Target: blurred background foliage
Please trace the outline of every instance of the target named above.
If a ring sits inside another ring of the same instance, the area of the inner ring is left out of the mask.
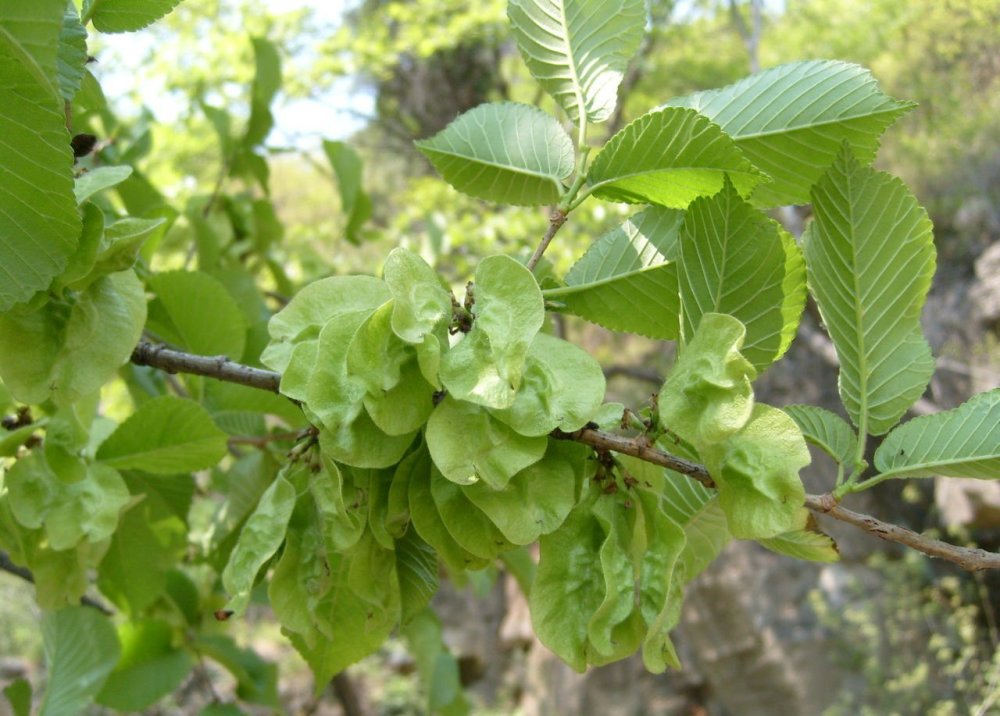
[[[485,101],[506,100],[535,103],[554,113],[555,105],[530,79],[508,34],[504,0],[385,0],[267,3],[256,0],[186,0],[168,17],[135,36],[91,36],[92,70],[104,89],[87,82],[74,108],[74,129],[98,136],[98,150],[85,165],[129,163],[138,170],[121,196],[131,214],[168,216],[169,228],[143,251],[159,268],[196,265],[224,281],[228,265],[247,267],[269,294],[269,306],[244,305],[251,326],[306,282],[331,274],[379,272],[382,258],[397,244],[417,251],[452,283],[458,296],[480,257],[494,252],[526,256],[547,227],[544,209],[494,206],[457,193],[434,175],[411,141],[437,132],[457,115]],[[870,67],[888,94],[920,104],[886,135],[878,163],[907,182],[933,216],[942,262],[965,274],[988,243],[1000,234],[1000,0],[649,0],[649,33],[625,79],[619,113],[611,120],[611,131],[674,96],[729,84],[756,69],[808,58],[838,58]],[[966,713],[965,705],[986,703],[999,688],[995,610],[978,584],[941,575],[916,557],[888,568],[875,588],[850,585],[850,611],[825,596],[814,601],[818,617],[833,633],[849,635],[835,646],[839,665],[855,675],[854,690],[836,702],[829,713]],[[626,207],[583,205],[545,256],[559,276],[597,235],[621,221]],[[654,343],[611,335],[570,322],[559,327],[606,362],[645,364],[653,374],[668,360]],[[400,683],[390,645],[360,669],[387,713],[419,713],[411,676]],[[17,627],[16,613],[31,606],[7,594],[16,588],[0,576],[0,653],[38,659],[37,636]],[[255,69],[254,37],[266,39],[277,53],[279,80],[264,137],[246,130],[263,115],[254,100],[268,93]],[[635,402],[648,396],[648,385],[612,383],[616,398]],[[611,132],[604,126],[591,128],[590,143],[599,147]],[[351,151],[361,160],[360,184],[350,179]],[[323,141],[343,140],[350,149],[335,156]],[[936,638],[924,654],[921,639],[931,632]],[[252,363],[261,341],[244,358]]]

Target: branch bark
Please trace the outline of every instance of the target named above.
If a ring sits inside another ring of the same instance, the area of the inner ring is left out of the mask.
[[[852,525],[883,540],[902,544],[930,556],[950,561],[967,570],[1000,569],[1000,554],[980,549],[956,546],[917,533],[907,529],[843,507],[830,494],[806,496],[805,506],[812,511]],[[276,392],[280,383],[280,374],[235,363],[224,357],[208,357],[194,355],[143,342],[133,352],[132,359],[134,363],[173,372],[186,372]],[[630,456],[670,469],[696,480],[707,487],[714,488],[715,484],[706,466],[671,454],[652,445],[645,436],[628,437],[588,428],[568,433],[557,430],[550,435],[554,438],[573,441]]]
[[[549,227],[538,246],[526,265],[529,271],[533,270],[540,260],[545,251],[558,231],[567,220],[567,213],[557,208],[552,210],[549,219]]]

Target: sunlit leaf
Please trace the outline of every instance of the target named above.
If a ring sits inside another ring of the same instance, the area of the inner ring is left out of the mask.
[[[803,240],[810,287],[840,359],[839,392],[848,413],[859,431],[878,436],[888,431],[924,392],[934,369],[934,362],[921,330],[920,315],[936,265],[931,221],[901,180],[859,164],[846,147],[812,191],[815,218]]]
[[[641,116],[625,127],[610,139],[591,164],[586,181],[596,195],[607,200],[634,203],[650,203],[682,209],[699,196],[710,196],[722,189],[724,178],[727,174],[742,197],[767,178],[747,160],[729,137],[715,124],[691,109],[665,108]]]
[[[638,48],[643,36],[646,22],[646,10],[643,0],[511,0],[507,6],[512,31],[524,61],[539,84],[554,97],[576,126],[583,114],[591,123],[606,120],[612,113],[617,102],[618,88],[630,59]]]
[[[562,194],[562,181],[574,171],[573,144],[556,120],[539,109],[526,105],[509,102],[483,104],[461,115],[439,133],[416,144],[449,184],[461,191],[476,197],[507,204],[532,205],[555,203]]]

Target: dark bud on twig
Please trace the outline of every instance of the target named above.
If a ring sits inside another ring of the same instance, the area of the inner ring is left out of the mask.
[[[91,153],[95,148],[97,141],[97,136],[90,134],[83,133],[74,135],[71,141],[71,146],[73,150],[74,156],[77,159],[84,157]]]

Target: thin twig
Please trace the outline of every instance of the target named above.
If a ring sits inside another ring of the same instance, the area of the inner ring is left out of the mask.
[[[268,391],[278,393],[281,375],[275,372],[251,367],[234,362],[225,356],[210,357],[190,354],[143,341],[138,344],[132,353],[131,360],[134,364],[148,366],[172,373],[180,372],[204,376]]]
[[[310,433],[310,428],[304,430],[290,431],[279,433],[274,433],[258,436],[235,435],[228,438],[228,443],[230,446],[237,445],[249,445],[261,448],[272,442],[291,441],[296,441],[304,437]]]
[[[855,526],[884,540],[905,545],[930,556],[947,560],[971,571],[982,569],[1000,569],[1000,554],[980,549],[955,546],[842,507],[832,495],[806,495],[805,506],[810,510]],[[249,367],[230,361],[226,358],[197,356],[141,342],[133,353],[132,362],[170,371],[183,371],[270,391],[277,392],[281,377],[278,373]],[[588,428],[568,433],[558,430],[550,434],[554,438],[579,442],[603,450],[610,450],[670,469],[694,479],[707,487],[716,487],[706,466],[668,453],[653,446],[645,436],[627,437]]]
[[[35,581],[33,573],[28,569],[12,562],[8,554],[4,551],[0,550],[0,570],[16,576],[34,585]],[[86,596],[82,596],[80,600],[81,605],[87,606],[96,609],[104,614],[109,616],[113,615],[112,610],[99,601]]]
[[[852,511],[838,504],[831,494],[825,495],[807,495],[805,504],[812,511],[830,516],[838,520],[855,526],[884,540],[905,545],[930,556],[948,560],[969,571],[984,569],[1000,569],[1000,554],[976,548],[959,547],[912,531],[894,524],[884,522],[868,515]]]
[[[567,215],[565,211],[557,208],[552,210],[549,219],[549,227],[535,251],[527,264],[528,270],[533,270],[538,263],[557,232],[566,221]]]

